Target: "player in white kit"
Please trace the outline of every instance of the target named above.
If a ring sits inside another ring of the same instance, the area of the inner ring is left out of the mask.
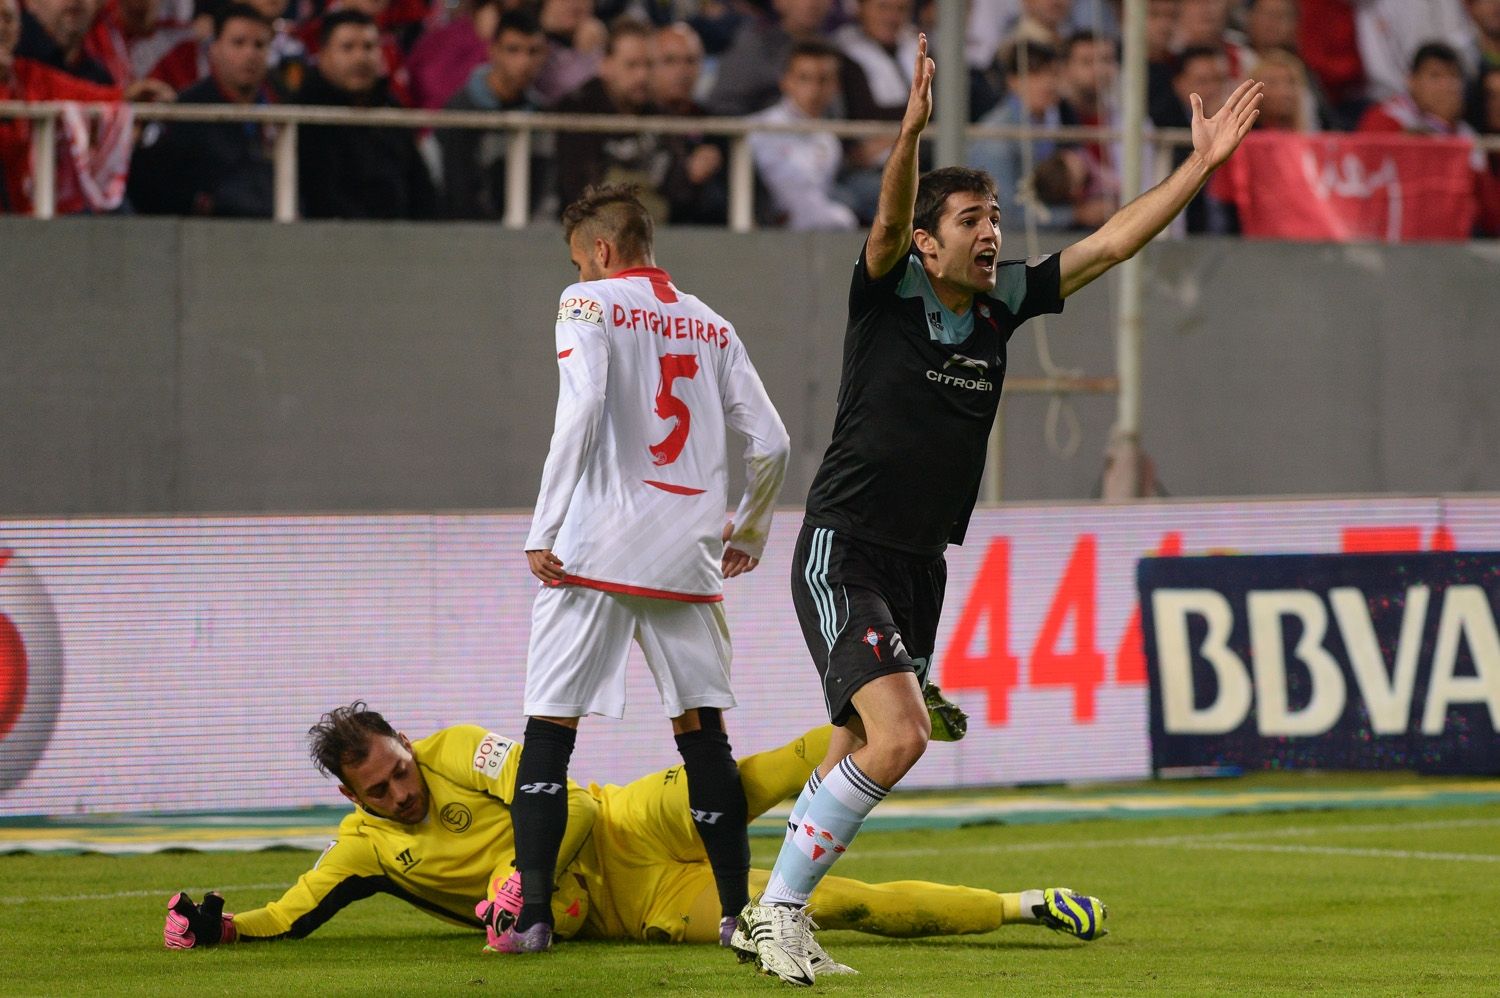
[[[626,661],[632,639],[641,645],[684,759],[691,813],[715,874],[722,908],[721,937],[726,946],[735,916],[748,899],[749,851],[745,797],[720,712],[735,705],[729,679],[731,648],[722,605],[722,580],[754,569],[762,553],[789,456],[788,435],[733,326],[654,265],[652,219],[630,188],[604,187],[585,192],[563,214],[564,232],[581,280],[563,291],[555,327],[560,386],[554,431],[526,549],[530,569],[544,584],[534,603],[524,707],[528,717],[513,812],[524,906],[503,947],[515,953],[545,950],[551,945],[553,876],[567,818],[565,785],[579,717],[592,713],[623,717]],[[728,525],[726,426],[746,438],[747,489]]]

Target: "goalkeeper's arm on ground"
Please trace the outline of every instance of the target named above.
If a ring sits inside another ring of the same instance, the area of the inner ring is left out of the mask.
[[[348,904],[379,893],[390,893],[426,909],[430,907],[397,887],[381,870],[370,843],[357,836],[335,839],[316,864],[277,900],[263,907],[223,917],[222,934],[203,931],[209,921],[201,913],[209,907],[211,898],[218,898],[217,907],[221,911],[224,900],[214,893],[205,898],[204,905],[193,905],[190,897],[180,892],[170,900],[165,933],[167,948],[192,948],[231,942],[263,941],[306,937]],[[457,921],[451,912],[433,912]]]

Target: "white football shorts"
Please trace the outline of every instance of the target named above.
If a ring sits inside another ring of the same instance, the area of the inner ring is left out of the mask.
[[[668,717],[677,717],[689,709],[704,707],[727,709],[737,705],[730,687],[731,643],[722,602],[701,603],[610,593],[578,586],[542,587],[534,601],[523,709],[527,716],[578,717],[594,714],[623,718],[625,709],[627,660],[632,640],[640,644]]]

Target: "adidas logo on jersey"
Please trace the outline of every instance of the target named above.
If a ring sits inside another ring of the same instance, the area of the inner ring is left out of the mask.
[[[519,788],[522,792],[530,794],[546,793],[553,796],[563,789],[563,785],[558,783],[548,783],[538,782],[524,785]]]

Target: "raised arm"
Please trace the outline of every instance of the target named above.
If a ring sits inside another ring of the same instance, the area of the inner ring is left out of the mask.
[[[1136,253],[1177,216],[1197,194],[1215,170],[1229,158],[1259,116],[1263,85],[1248,79],[1238,87],[1215,116],[1205,117],[1200,96],[1191,94],[1193,152],[1167,179],[1120,209],[1098,230],[1062,251],[1060,262],[1062,297],[1069,296]]]
[[[907,106],[898,136],[884,168],[876,216],[867,242],[865,255],[867,277],[874,280],[886,275],[906,254],[910,245],[918,178],[918,159],[920,136],[930,117],[932,109],[932,84],[935,68],[933,61],[927,55],[927,38],[921,33]]]

